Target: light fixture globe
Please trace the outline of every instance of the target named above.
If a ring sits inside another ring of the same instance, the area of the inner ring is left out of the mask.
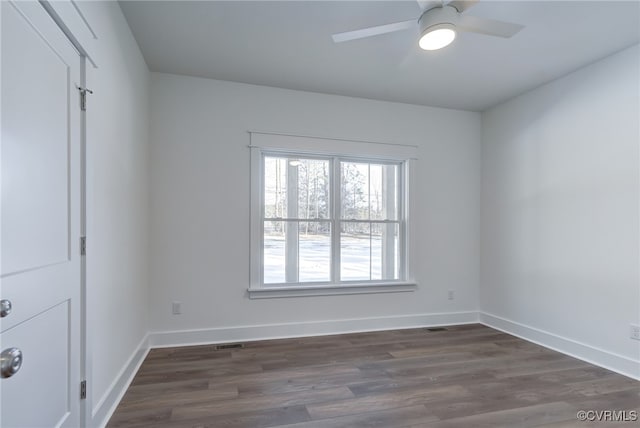
[[[445,47],[452,43],[456,37],[455,26],[448,24],[441,24],[430,28],[419,38],[419,47],[424,50],[437,50]]]
[[[436,50],[447,46],[452,43],[456,36],[455,25],[459,19],[459,12],[453,7],[447,5],[442,7],[438,7],[425,11],[419,20],[420,32],[419,47],[425,50]]]

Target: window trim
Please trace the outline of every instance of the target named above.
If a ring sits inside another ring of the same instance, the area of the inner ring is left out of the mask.
[[[338,285],[312,286],[302,285],[282,287],[274,287],[248,288],[248,294],[251,299],[258,299],[286,297],[322,296],[333,295],[370,294],[382,293],[405,292],[411,292],[417,290],[417,284],[414,282],[395,282],[391,283],[370,284],[368,283],[357,283],[346,285]]]
[[[400,292],[414,291],[418,288],[414,277],[415,239],[415,226],[414,215],[415,199],[413,195],[415,186],[415,155],[416,147],[412,146],[362,142],[287,135],[252,133],[250,149],[251,157],[250,191],[251,195],[250,224],[250,283],[247,292],[250,299],[282,297]],[[398,280],[337,281],[339,277],[339,250],[339,228],[341,217],[328,219],[333,224],[331,238],[331,264],[332,268],[331,281],[327,282],[263,284],[264,264],[263,254],[264,240],[263,232],[264,222],[264,157],[277,155],[322,159],[329,160],[332,168],[330,185],[334,198],[340,190],[340,180],[334,179],[340,176],[340,161],[349,161],[378,163],[400,164],[400,181],[398,185],[399,199],[399,216],[398,223],[403,241],[399,248],[399,258],[402,262]],[[295,149],[297,144],[301,150]]]

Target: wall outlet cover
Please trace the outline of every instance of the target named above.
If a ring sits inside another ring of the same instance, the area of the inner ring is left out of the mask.
[[[172,305],[172,313],[173,315],[177,315],[181,314],[181,302],[173,302]]]
[[[640,340],[640,325],[636,325],[632,324],[630,326],[630,337],[631,339]]]

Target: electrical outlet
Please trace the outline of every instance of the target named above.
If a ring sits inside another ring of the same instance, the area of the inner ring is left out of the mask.
[[[632,324],[630,326],[630,337],[631,339],[640,340],[640,325],[636,325]]]
[[[448,300],[453,300],[455,299],[455,295],[454,290],[449,290],[448,293]]]
[[[173,315],[177,315],[181,314],[181,302],[177,302],[177,301],[172,303],[172,313]]]

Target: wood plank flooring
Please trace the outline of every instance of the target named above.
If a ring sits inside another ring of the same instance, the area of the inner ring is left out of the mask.
[[[242,349],[219,349],[212,345],[151,350],[107,427],[202,428],[223,428],[286,427],[292,428],[399,427],[555,427],[638,426],[636,422],[579,422],[575,416],[579,410],[621,410],[640,413],[640,382],[530,343],[481,325],[450,326],[443,330],[414,329],[244,343]]]

